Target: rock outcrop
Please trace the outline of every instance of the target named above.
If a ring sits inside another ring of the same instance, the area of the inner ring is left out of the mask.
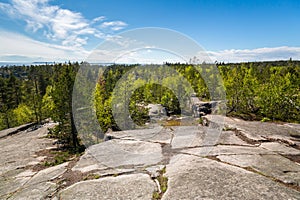
[[[206,126],[156,126],[152,128],[109,133],[109,140],[89,147],[81,157],[59,165],[40,170],[32,170],[32,167],[43,161],[44,157],[37,156],[36,152],[45,149],[53,148],[53,141],[44,137],[47,133],[48,124],[30,132],[21,131],[16,134],[0,139],[0,186],[0,199],[173,199],[293,199],[300,199],[300,139],[300,129],[298,124],[280,124],[256,122],[246,122],[242,120],[224,117],[207,115],[204,119]],[[77,176],[76,180],[68,180]]]

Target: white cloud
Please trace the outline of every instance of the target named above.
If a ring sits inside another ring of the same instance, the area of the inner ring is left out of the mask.
[[[153,47],[142,47],[144,48],[130,49],[126,49],[119,48],[115,49],[111,48],[103,49],[96,49],[90,53],[88,57],[86,60],[87,62],[96,63],[125,63],[130,64],[134,63],[147,64],[162,64],[165,62],[171,62],[173,63],[178,62],[185,63],[184,59],[170,52]],[[113,46],[109,46],[107,47],[111,47]]]
[[[101,25],[102,28],[109,28],[114,31],[117,31],[122,29],[128,25],[124,22],[120,21],[110,21],[108,22],[103,22]]]
[[[201,52],[195,57],[200,60],[192,61],[198,63],[207,62],[212,63],[216,61],[221,62],[241,62],[262,61],[266,61],[287,60],[291,58],[294,60],[300,60],[300,47],[292,47],[282,46],[284,47],[265,48],[249,49],[241,50],[235,49],[219,51],[218,52],[214,51]],[[121,49],[113,50],[113,48],[108,50],[97,49],[92,52],[87,59],[90,62],[105,62],[109,63],[113,62],[120,63],[152,63],[175,62],[181,62],[183,63],[188,62],[177,56],[171,53],[160,51],[154,47],[150,49],[145,48],[143,49],[136,49],[135,51],[131,51],[127,49]]]
[[[43,30],[44,37],[45,36],[53,41],[61,42],[62,45],[74,45],[75,47],[79,47],[85,45],[89,37],[87,36],[92,36],[103,39],[107,36],[103,31],[96,27],[96,23],[103,21],[106,18],[103,16],[98,17],[91,20],[87,20],[81,13],[62,8],[58,6],[49,4],[49,0],[11,0],[11,3],[0,3],[0,10],[7,14],[10,17],[16,19],[23,20],[27,23],[26,29],[35,32]],[[119,21],[111,21],[113,22],[108,22],[108,26],[115,31],[124,28],[127,24],[123,22]]]
[[[92,23],[94,23],[105,20],[107,18],[104,16],[99,16],[101,17],[94,18],[92,21]]]
[[[2,3],[0,1],[0,10],[2,10],[2,11],[7,13],[10,17],[13,17],[17,15],[16,10],[12,8],[10,4]]]
[[[135,51],[124,54],[120,57],[119,57],[114,61],[117,63],[131,63],[150,64],[162,64],[165,62],[177,63],[178,62],[185,63],[185,61],[181,58],[175,55],[165,51],[162,51],[158,49],[142,49]]]
[[[207,53],[212,61],[227,62],[243,62],[258,61],[279,60],[287,60],[290,58],[296,59],[300,60],[300,47],[293,47],[283,46],[281,47],[266,48],[249,49],[245,49],[241,50],[237,49],[224,50],[220,51],[207,51]]]
[[[85,59],[90,52],[86,51],[82,48],[75,47],[69,46],[70,47],[59,45],[53,45],[37,41],[19,34],[10,32],[0,31],[0,45],[6,48],[0,48],[0,60],[3,61],[69,61],[67,60],[76,61],[80,61]]]

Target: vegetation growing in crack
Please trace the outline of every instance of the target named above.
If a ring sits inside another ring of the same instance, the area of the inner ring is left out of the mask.
[[[44,160],[36,165],[30,166],[30,168],[34,171],[39,171],[43,169],[61,164],[65,162],[73,161],[78,160],[81,155],[81,153],[77,153],[75,154],[66,150],[54,149],[45,149],[35,153],[41,157],[45,157]]]
[[[54,156],[50,161],[48,158],[48,160],[44,162],[44,164],[46,167],[51,166],[53,166],[61,164],[68,161],[69,160],[71,156],[68,151],[61,151],[53,152],[55,151],[51,152],[51,153],[55,155]]]
[[[160,186],[159,191],[155,191],[153,194],[152,199],[155,200],[160,200],[165,192],[167,191],[168,185],[168,178],[165,176],[164,175],[166,172],[166,167],[163,168],[163,169],[159,171],[159,176],[157,178],[159,185]]]

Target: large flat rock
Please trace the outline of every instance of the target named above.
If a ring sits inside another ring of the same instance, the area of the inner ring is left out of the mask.
[[[300,150],[294,148],[289,146],[286,144],[275,142],[267,142],[263,143],[259,146],[263,148],[279,154],[286,155],[300,155]]]
[[[11,195],[10,199],[46,199],[47,197],[52,195],[56,190],[58,186],[58,185],[52,182],[52,181],[60,176],[65,172],[66,172],[68,163],[64,163],[59,165],[48,168],[45,169],[38,172],[39,173],[34,173],[29,171],[25,171],[22,173],[18,174],[16,178],[17,178],[16,181],[21,181],[26,180],[26,182],[20,187]],[[25,179],[23,178],[26,177]]]
[[[43,158],[36,155],[36,151],[37,152],[44,149],[56,147],[53,144],[54,140],[46,138],[45,137],[48,131],[47,129],[52,127],[55,125],[53,123],[49,123],[44,125],[36,130],[32,131],[21,131],[17,133],[4,138],[0,139],[0,182],[0,199],[5,199],[12,194],[17,194],[16,192],[32,186],[31,181],[33,181],[32,177],[38,173],[30,170],[25,170],[30,166],[41,162]],[[52,175],[47,172],[45,174],[41,174],[37,176],[41,177],[45,178]],[[6,131],[7,132],[15,131],[11,129]],[[17,128],[23,129],[23,126]],[[54,171],[58,170],[56,167]],[[52,183],[51,186],[52,189]]]
[[[266,176],[274,178],[283,182],[292,184],[300,186],[300,165],[282,156],[278,155],[221,155],[216,157],[224,162],[234,165],[242,167],[250,167],[255,170]]]
[[[96,164],[101,168],[104,166],[109,167],[132,166],[130,165],[137,166],[142,166],[153,165],[159,163],[162,159],[162,152],[161,145],[157,143],[153,143],[141,141],[125,140],[114,139],[109,141],[105,142],[89,147],[84,156],[82,157],[88,157],[93,160],[93,167],[97,168]],[[90,162],[89,159],[82,158],[79,162],[84,162]],[[83,163],[82,166],[88,166]]]
[[[241,146],[223,145],[216,145],[218,146],[205,147],[201,147],[185,149],[181,150],[182,153],[190,154],[198,156],[209,156],[228,155],[275,155],[276,153],[260,147],[256,146]]]
[[[246,121],[239,119],[227,117],[226,116],[224,121],[225,122],[221,121],[226,127],[238,129],[242,135],[253,141],[257,141],[258,142],[262,141],[266,141],[270,139],[277,140],[281,140],[286,142],[287,143],[295,144],[295,142],[293,142],[294,137],[300,137],[299,125],[297,124],[293,124],[289,123],[285,124],[279,124],[266,122],[252,121]],[[203,118],[211,123],[215,123],[216,124],[220,123],[219,118],[213,115],[208,115]],[[296,143],[299,144],[300,142]]]
[[[29,165],[35,164],[41,161],[38,157],[36,157],[35,153],[41,150],[51,147],[56,147],[52,144],[55,140],[44,138],[47,134],[48,128],[53,127],[53,124],[45,124],[44,126],[34,131],[29,132],[23,131],[11,136],[4,138],[0,139],[0,147],[1,145],[0,152],[0,175],[4,175],[5,173],[19,168],[23,168]]]
[[[108,133],[107,136],[109,137],[126,140],[130,140],[145,141],[163,143],[170,143],[171,141],[172,135],[172,131],[168,128],[164,128],[161,126],[156,126],[152,128],[142,129],[129,130],[114,132]]]
[[[196,199],[252,199],[276,199],[280,200],[285,199],[299,199],[300,193],[294,190],[284,186],[258,174],[233,166],[218,162],[213,160],[187,155],[178,155],[179,158],[174,157],[168,166],[167,164],[166,175],[169,178],[168,183],[168,188],[162,199],[166,200]]]
[[[171,144],[172,149],[178,149],[195,147],[202,146],[219,144],[242,145],[249,145],[249,144],[237,137],[233,131],[229,131],[223,132],[219,130],[210,129],[206,127],[200,126],[179,126],[167,127],[163,128],[159,126],[149,129],[142,129],[122,131],[118,132],[113,132],[106,135],[109,137],[124,140],[131,140],[151,142],[158,143],[167,144]],[[212,131],[214,132],[212,135]]]
[[[153,193],[156,189],[155,183],[151,180],[149,176],[145,174],[134,174],[130,175],[123,175],[115,177],[110,177],[93,180],[85,181],[77,183],[67,188],[59,193],[59,198],[65,200],[80,200],[84,199],[86,200],[105,199],[109,200],[110,199],[116,200],[114,199],[125,200],[130,199],[151,200]]]
[[[127,173],[133,171],[134,171],[134,169],[114,168],[109,167],[102,164],[92,155],[88,153],[85,153],[76,164],[72,169],[72,171],[79,171],[82,173],[94,172],[94,174],[97,174],[101,176],[113,175],[117,174],[121,174],[125,172]]]

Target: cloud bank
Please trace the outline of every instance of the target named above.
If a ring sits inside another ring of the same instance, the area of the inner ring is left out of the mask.
[[[83,60],[90,52],[83,49],[75,51],[73,47],[68,47],[60,45],[55,45],[34,40],[28,37],[15,33],[3,31],[0,31],[0,45],[1,43],[0,52],[0,61],[11,62],[19,61],[17,62],[28,61],[34,62],[37,61],[69,61],[67,60],[78,61]]]
[[[81,13],[62,8],[56,5],[50,5],[48,0],[11,0],[10,3],[0,3],[0,10],[11,18],[21,20],[26,22],[26,29],[33,32],[42,31],[45,37],[54,42],[58,42],[64,46],[71,46],[75,48],[80,48],[86,44],[90,36],[104,39],[106,35],[101,28],[102,27],[108,28],[114,31],[123,29],[128,25],[124,22],[120,21],[108,21],[102,22],[107,18],[104,16],[100,16],[91,20],[86,19]]]
[[[76,61],[82,61],[88,57],[92,52],[84,49],[85,48],[75,48],[71,46],[60,45],[56,45],[38,41],[17,33],[0,30],[0,61],[69,61],[67,60]],[[203,52],[208,54],[211,62],[217,61],[220,62],[246,62],[257,61],[280,60],[287,60],[291,58],[294,60],[300,60],[300,47],[291,47],[283,46],[281,47],[268,48],[246,49],[240,50],[236,49],[217,51],[211,51]],[[144,50],[142,54],[130,53],[123,52],[125,55],[119,60],[120,62],[137,63],[162,63],[166,61],[173,62],[180,62],[180,60],[176,59],[168,54],[164,54],[152,53]],[[104,56],[111,54],[106,52]],[[100,56],[100,52],[96,55]],[[196,56],[201,59],[201,56]]]
[[[291,58],[295,60],[300,60],[300,47],[293,47],[283,46],[281,47],[265,48],[248,49],[238,50],[240,49],[235,49],[219,51],[209,51],[207,52],[212,61],[229,62],[241,62],[262,61],[284,60],[287,60]]]

